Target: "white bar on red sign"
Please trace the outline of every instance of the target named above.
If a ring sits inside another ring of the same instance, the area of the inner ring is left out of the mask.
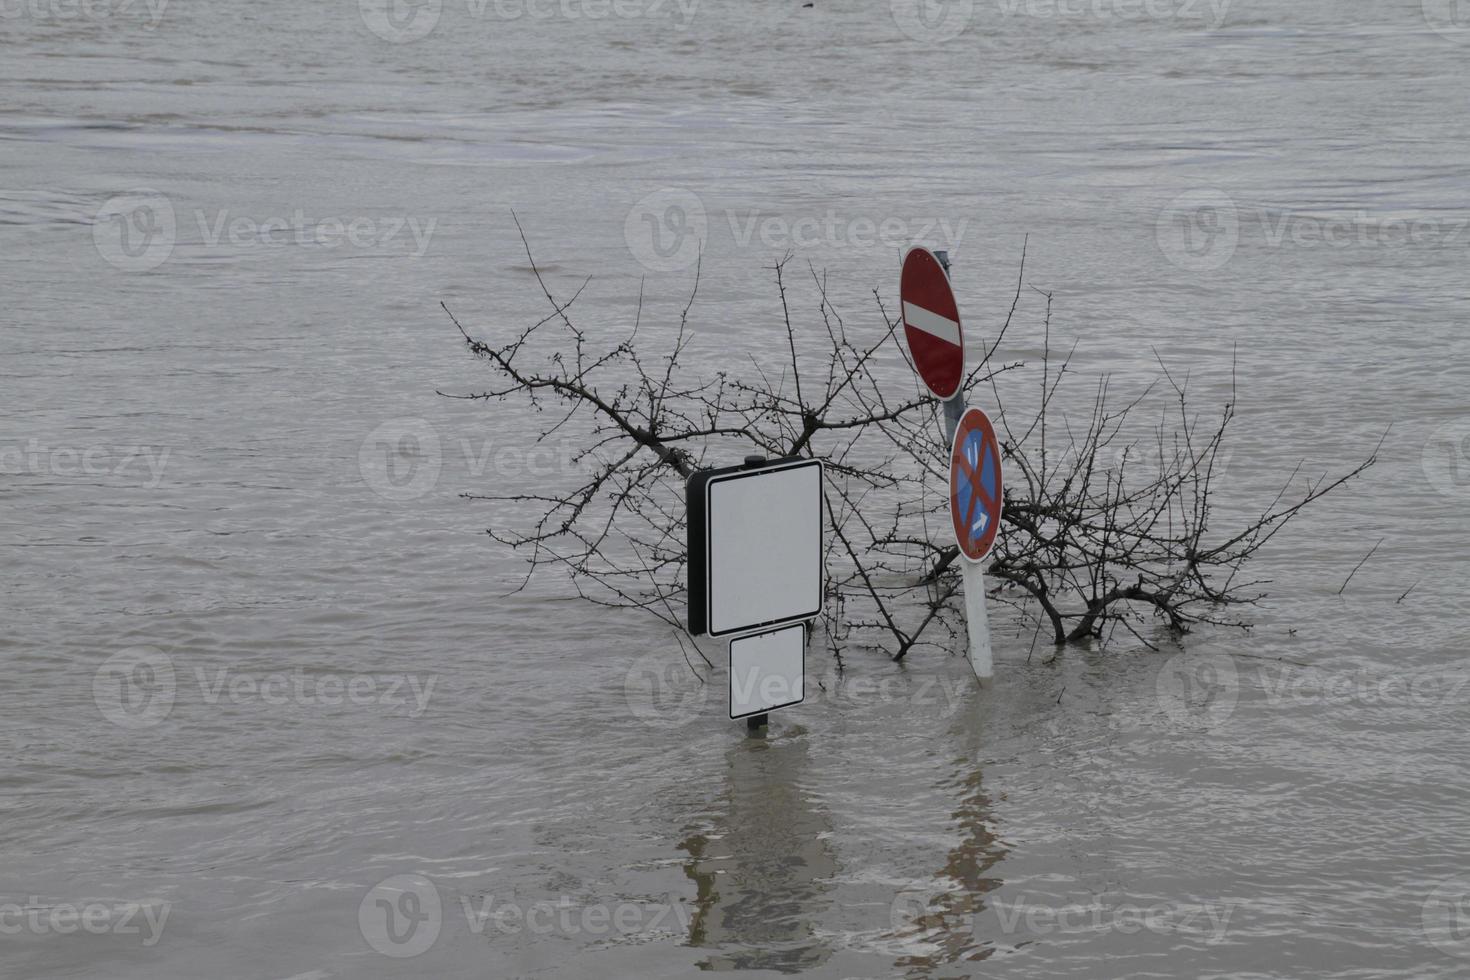
[[[903,302],[904,317],[906,324],[946,342],[957,346],[961,344],[960,324],[910,302]]]

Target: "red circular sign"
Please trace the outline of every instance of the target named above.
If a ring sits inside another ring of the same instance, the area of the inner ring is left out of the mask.
[[[962,554],[971,561],[980,562],[992,551],[1001,518],[1002,494],[1001,449],[988,416],[979,408],[969,407],[962,415],[956,427],[951,450],[950,484],[951,494],[951,511],[956,540]]]
[[[964,370],[964,348],[959,314],[949,279],[939,261],[927,248],[914,248],[905,256],[901,276],[900,299],[906,339],[917,371],[928,388],[941,400],[948,400],[958,393]]]

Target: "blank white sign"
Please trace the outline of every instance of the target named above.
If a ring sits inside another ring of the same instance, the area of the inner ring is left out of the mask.
[[[716,636],[769,624],[814,617],[821,611],[823,582],[822,551],[822,475],[820,463],[804,462],[711,480],[707,487],[709,633]]]
[[[805,625],[800,623],[772,631],[732,639],[730,643],[729,716],[734,719],[800,703],[804,698]]]

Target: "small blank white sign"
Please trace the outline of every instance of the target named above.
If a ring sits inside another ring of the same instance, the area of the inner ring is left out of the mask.
[[[805,462],[711,480],[707,487],[709,634],[717,636],[773,623],[814,616],[821,611],[823,582],[822,551],[822,469],[820,463]]]
[[[804,624],[797,624],[771,631],[737,638],[730,640],[729,716],[736,719],[799,703],[804,700],[804,670],[806,631]]]

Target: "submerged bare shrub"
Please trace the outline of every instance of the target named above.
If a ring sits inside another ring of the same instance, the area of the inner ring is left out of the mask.
[[[646,611],[682,631],[686,596],[684,482],[698,468],[737,461],[746,454],[819,458],[826,463],[828,578],[820,632],[838,657],[847,643],[879,643],[897,660],[921,644],[945,645],[962,633],[957,556],[948,510],[948,448],[938,401],[917,385],[901,396],[874,375],[878,357],[890,345],[909,358],[878,290],[873,317],[851,328],[830,301],[823,276],[810,267],[811,325],[795,326],[787,259],[772,268],[786,330],[783,363],[700,374],[685,363],[699,273],[668,350],[649,354],[633,335],[613,345],[593,345],[570,314],[582,289],[563,299],[554,294],[531,259],[532,268],[550,306],[547,317],[512,332],[472,333],[445,307],[473,354],[489,364],[495,381],[486,391],[450,397],[526,401],[551,419],[538,438],[574,427],[586,438],[585,481],[545,495],[464,496],[537,505],[541,515],[529,527],[492,527],[488,534],[526,557],[532,572],[547,565],[565,569],[581,595],[592,602]],[[1025,289],[1023,253],[1014,297],[1003,324],[962,385],[967,400],[985,405],[1003,445],[1005,480],[1002,526],[987,569],[993,598],[1014,607],[1044,641],[1057,645],[1108,635],[1120,625],[1145,643],[1150,622],[1181,634],[1200,624],[1248,627],[1239,610],[1265,596],[1244,571],[1251,558],[1303,508],[1362,473],[1377,456],[1289,495],[1295,471],[1275,499],[1238,526],[1217,529],[1212,520],[1223,442],[1235,413],[1234,396],[1207,422],[1189,406],[1188,382],[1163,364],[1157,383],[1120,401],[1106,376],[1096,381],[1085,421],[1074,424],[1059,407],[1058,392],[1075,371],[1050,349],[1051,295],[1036,329],[1043,354],[1036,363],[996,361]],[[1034,384],[1035,402],[1021,412],[1008,411],[1004,394]]]

